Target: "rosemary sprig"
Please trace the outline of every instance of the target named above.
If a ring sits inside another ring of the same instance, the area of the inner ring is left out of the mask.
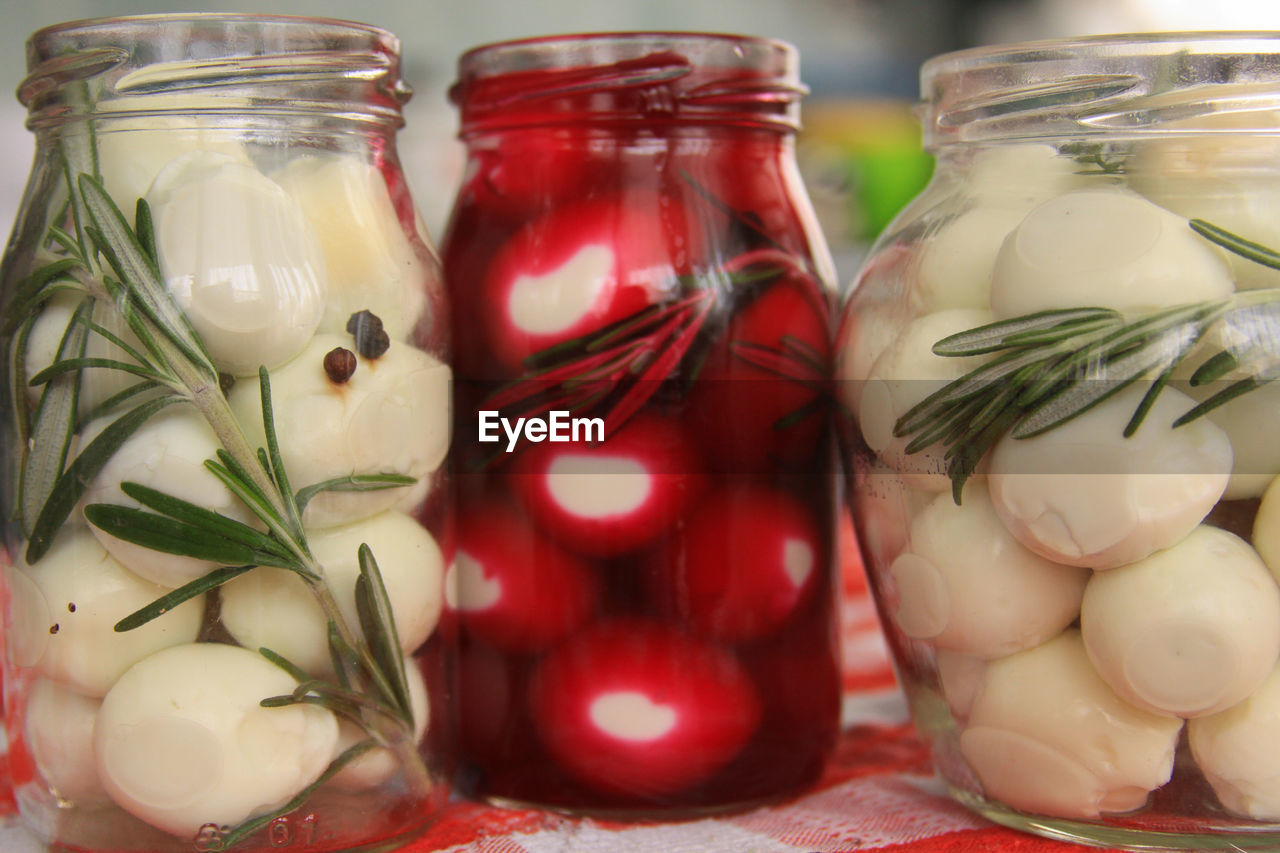
[[[910,438],[905,451],[912,454],[937,445],[944,447],[954,498],[959,504],[963,486],[985,454],[1003,437],[1027,438],[1051,431],[1141,380],[1151,383],[1124,430],[1124,438],[1138,431],[1160,393],[1167,387],[1175,369],[1200,347],[1207,357],[1189,380],[1196,387],[1235,373],[1238,380],[1206,398],[1174,421],[1173,428],[1192,422],[1228,402],[1280,377],[1280,352],[1272,335],[1253,332],[1280,329],[1280,288],[1239,292],[1228,298],[1174,306],[1127,317],[1109,308],[1087,307],[1043,311],[986,325],[944,338],[933,345],[934,354],[946,357],[993,356],[988,361],[948,383],[903,414],[895,424],[894,435]],[[1232,253],[1280,270],[1280,253],[1199,219],[1188,223],[1199,234]],[[1201,346],[1215,326],[1241,333],[1223,336],[1216,349]]]

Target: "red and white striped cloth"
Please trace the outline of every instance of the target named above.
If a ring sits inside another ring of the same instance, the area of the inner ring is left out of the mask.
[[[427,834],[406,845],[400,853],[618,853],[845,853],[849,851],[880,851],[884,853],[1061,853],[1092,849],[1029,836],[993,825],[950,800],[932,774],[927,749],[907,721],[906,705],[898,690],[850,530],[844,530],[844,598],[842,624],[845,659],[846,728],[826,773],[812,791],[790,802],[738,814],[692,821],[661,823],[623,823],[566,817],[541,811],[503,809],[470,802],[454,802]],[[38,853],[42,850],[18,824],[7,778],[0,778],[0,853]]]

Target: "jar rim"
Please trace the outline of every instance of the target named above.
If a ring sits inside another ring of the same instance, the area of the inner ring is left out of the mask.
[[[29,43],[34,43],[38,40],[74,31],[86,31],[116,25],[159,25],[194,21],[250,23],[323,25],[337,31],[363,32],[396,41],[395,35],[388,30],[371,24],[326,16],[320,16],[219,12],[159,12],[112,16],[102,16],[71,20],[46,26],[34,31],[29,37]]]
[[[461,111],[461,135],[535,125],[589,123],[651,127],[666,124],[716,124],[759,127],[788,133],[799,126],[798,103],[809,92],[799,79],[799,53],[793,45],[781,40],[760,36],[684,31],[608,31],[531,37],[482,45],[466,50],[458,59],[458,78],[448,94]]]
[[[480,59],[492,60],[497,56],[516,51],[528,51],[534,56],[532,49],[541,47],[552,48],[562,52],[562,60],[573,54],[563,54],[563,47],[577,43],[581,45],[608,45],[635,50],[658,46],[667,47],[708,42],[724,44],[748,44],[770,49],[787,58],[794,58],[797,54],[796,48],[784,40],[762,36],[728,33],[671,30],[640,30],[636,31],[598,31],[555,34],[496,41],[475,46],[463,52],[458,59],[459,76],[471,70]],[[563,67],[563,62],[550,62],[538,67]],[[549,49],[545,54],[552,59]]]
[[[1198,31],[1115,34],[990,45],[941,54],[928,60],[921,66],[920,81],[923,102],[920,108],[926,148],[933,150],[948,143],[1023,140],[1050,137],[1132,138],[1158,133],[1280,133],[1280,31]]]
[[[35,31],[26,42],[29,73],[16,90],[20,102],[28,108],[31,128],[50,126],[96,114],[120,117],[174,112],[173,103],[148,96],[180,94],[186,98],[184,112],[231,115],[248,110],[260,114],[305,114],[323,112],[364,121],[402,123],[401,108],[412,92],[400,78],[400,42],[392,32],[366,23],[323,17],[211,12],[185,13],[180,12],[89,18],[56,24]],[[92,79],[99,82],[91,98],[66,93],[68,84]]]

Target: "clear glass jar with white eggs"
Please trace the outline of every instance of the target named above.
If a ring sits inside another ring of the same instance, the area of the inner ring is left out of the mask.
[[[405,99],[396,37],[374,27],[330,20],[229,15],[168,15],[83,21],[40,30],[28,42],[30,74],[18,90],[37,141],[34,167],[0,273],[3,353],[4,680],[9,760],[22,818],[46,843],[82,851],[377,850],[425,827],[447,797],[445,666],[435,634],[443,602],[443,532],[448,519],[441,476],[450,430],[447,328],[438,263],[415,215],[393,144]]]
[[[838,341],[842,428],[855,525],[915,722],[930,742],[936,767],[956,798],[998,822],[1039,833],[1107,845],[1197,849],[1273,849],[1280,840],[1280,413],[1280,260],[1280,34],[1154,35],[978,48],[935,58],[922,68],[924,144],[938,158],[934,181],[878,239],[844,306]]]

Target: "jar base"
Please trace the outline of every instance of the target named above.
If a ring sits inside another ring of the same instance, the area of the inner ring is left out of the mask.
[[[1168,832],[1059,818],[1033,816],[1009,809],[966,790],[948,784],[947,788],[953,799],[995,823],[1020,831],[1056,840],[1098,847],[1137,851],[1275,851],[1280,844],[1280,826],[1262,827],[1224,823],[1213,832]]]
[[[565,818],[582,818],[634,822],[684,821],[744,813],[757,808],[776,804],[794,798],[795,794],[759,797],[749,801],[681,807],[603,807],[573,806],[557,803],[538,802],[519,798],[479,793],[478,797],[487,804],[503,809],[545,811]]]

